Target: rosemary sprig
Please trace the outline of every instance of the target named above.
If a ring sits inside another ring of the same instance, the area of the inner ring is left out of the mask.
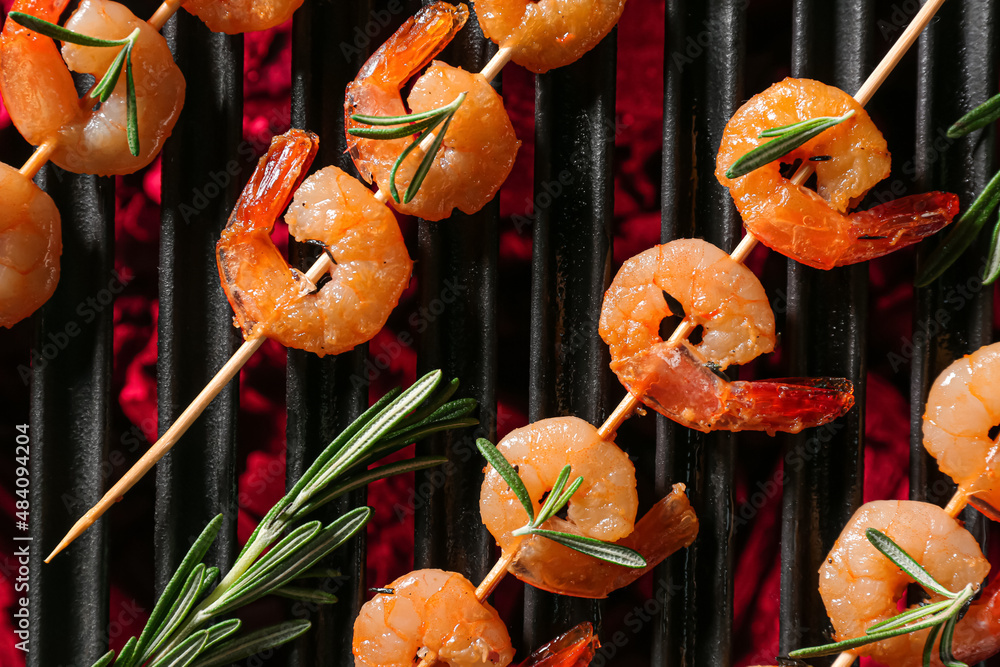
[[[126,38],[118,40],[110,40],[84,35],[26,13],[13,11],[8,16],[14,21],[27,28],[44,36],[60,41],[90,47],[122,47],[106,73],[90,92],[88,96],[102,103],[106,102],[116,86],[124,69],[126,76],[126,93],[127,139],[130,152],[133,156],[137,156],[140,149],[138,131],[137,108],[131,53],[140,34],[139,28],[134,29]]]
[[[753,149],[734,162],[726,171],[726,177],[732,179],[740,177],[782,157],[804,144],[824,131],[845,121],[855,115],[855,111],[851,110],[842,116],[834,117],[819,117],[788,125],[767,129],[759,134],[760,138],[777,137],[772,140]]]
[[[943,274],[977,238],[989,218],[1000,204],[1000,172],[997,172],[968,209],[957,219],[949,233],[941,244],[935,249],[919,272],[915,281],[916,286],[921,287],[927,286]],[[996,243],[997,231],[994,229],[990,253],[990,260],[984,280],[984,284],[991,284],[1000,272],[996,269],[998,248]]]
[[[348,133],[354,136],[378,140],[394,140],[419,134],[415,140],[404,149],[394,163],[390,175],[389,190],[394,202],[401,203],[396,183],[396,175],[405,158],[420,145],[423,140],[440,125],[441,129],[430,148],[424,156],[403,196],[402,203],[409,203],[416,195],[433,163],[434,158],[440,147],[454,114],[465,100],[467,93],[463,92],[451,103],[443,107],[420,113],[397,116],[373,116],[357,114],[351,116],[352,121],[375,126],[371,128],[349,128]],[[388,126],[400,126],[394,128]]]
[[[384,465],[371,471],[367,469],[373,453],[385,455],[428,433],[477,423],[469,415],[476,403],[467,399],[450,400],[457,387],[457,381],[443,383],[440,370],[421,377],[406,391],[393,390],[365,412],[330,443],[289,492],[265,515],[224,578],[219,581],[219,569],[206,566],[202,561],[222,526],[222,514],[211,521],[194,543],[159,598],[142,633],[128,641],[116,659],[113,650],[101,658],[93,667],[183,667],[213,667],[229,664],[291,640],[309,629],[309,621],[295,621],[270,627],[248,635],[236,636],[241,626],[238,619],[218,620],[256,599],[272,594],[324,605],[336,602],[336,596],[303,586],[309,578],[332,576],[332,571],[314,565],[362,529],[373,511],[365,506],[350,511],[323,527],[322,522],[301,520],[336,497],[376,479],[407,471],[425,469],[445,462],[445,457],[425,457]]]
[[[562,545],[598,559],[631,568],[640,569],[647,566],[647,562],[641,554],[629,548],[595,539],[565,532],[542,529],[542,525],[561,510],[583,483],[583,477],[579,477],[567,487],[571,469],[569,465],[564,466],[536,517],[530,496],[519,475],[499,450],[488,440],[481,438],[477,440],[477,448],[513,491],[528,515],[529,521],[526,525],[513,531],[513,535],[536,535],[548,538]]]
[[[954,139],[964,136],[997,120],[1000,116],[1000,95],[996,95],[966,114],[952,125],[946,132],[947,137]]]
[[[888,536],[875,528],[867,528],[866,536],[873,546],[927,590],[945,597],[942,601],[913,608],[867,628],[865,635],[826,645],[792,651],[788,657],[795,659],[815,657],[836,653],[904,634],[930,628],[923,652],[923,666],[929,667],[935,641],[940,634],[939,653],[942,663],[948,667],[968,667],[952,656],[953,637],[956,625],[961,613],[976,594],[978,588],[970,584],[957,593],[950,591],[939,583],[914,559]]]

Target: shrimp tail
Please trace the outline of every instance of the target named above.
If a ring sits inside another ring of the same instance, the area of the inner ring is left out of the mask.
[[[398,97],[401,87],[416,73],[428,65],[447,45],[464,25],[470,13],[465,4],[452,5],[444,2],[436,2],[422,8],[418,13],[407,20],[366,62],[355,79],[347,88],[345,98],[345,132],[347,136],[348,151],[359,170],[361,176],[367,184],[373,181],[372,170],[364,156],[372,151],[376,140],[356,139],[350,135],[350,130],[364,125],[351,117],[365,107],[391,108],[391,98]],[[379,101],[370,100],[370,96],[378,96]]]
[[[772,434],[778,431],[796,433],[806,428],[824,424],[846,413],[854,405],[853,388],[848,380],[841,378],[799,378],[757,381],[728,381],[713,372],[698,351],[685,341],[674,343],[660,343],[644,353],[633,356],[621,365],[620,377],[627,378],[628,389],[654,409],[684,426],[705,432],[716,430],[761,430]]]
[[[636,524],[633,532],[615,543],[641,553],[647,563],[647,567],[636,569],[601,561],[571,550],[544,537],[532,536],[522,542],[508,570],[519,579],[535,587],[555,593],[585,598],[603,598],[613,591],[630,584],[677,551],[692,545],[699,531],[699,522],[686,494],[685,484],[675,484],[671,492],[654,505]],[[579,530],[571,523],[556,517],[550,520],[554,530],[579,534]],[[550,562],[559,562],[559,568],[547,566]]]
[[[515,667],[585,667],[589,665],[600,645],[600,643],[591,623],[585,621],[540,647],[523,662]]]
[[[854,404],[853,387],[850,381],[844,378],[788,378],[747,382],[738,381],[731,383],[724,416],[719,423],[723,429],[731,421],[734,430],[763,430],[772,435],[777,431],[795,433],[807,428],[825,424],[845,414]]]
[[[843,266],[873,259],[918,242],[924,238],[934,234],[950,224],[959,211],[959,200],[955,194],[944,192],[930,192],[897,199],[849,216],[856,242],[849,245],[844,254],[837,260],[836,265]]]
[[[979,599],[974,602],[967,613],[957,624],[954,637],[955,658],[968,664],[974,664],[985,660],[1000,652],[1000,576],[995,576],[983,591]]]
[[[266,154],[262,157],[239,198],[217,245],[217,263],[222,284],[236,316],[236,321],[247,337],[252,336],[257,323],[267,319],[267,315],[258,305],[254,295],[245,293],[239,286],[239,273],[249,267],[269,266],[289,274],[289,282],[293,278],[283,258],[272,244],[263,242],[270,234],[275,221],[287,207],[295,191],[304,179],[317,151],[319,138],[314,134],[300,130],[291,130],[284,134],[273,138]]]

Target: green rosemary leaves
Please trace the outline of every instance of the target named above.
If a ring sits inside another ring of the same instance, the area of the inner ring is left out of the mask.
[[[915,281],[918,287],[927,286],[943,274],[976,239],[1000,203],[1000,172],[997,172],[972,204],[957,220],[943,242],[936,248],[920,271]],[[972,110],[950,127],[946,133],[949,138],[959,138],[1000,118],[1000,94]],[[1000,222],[995,222],[986,266],[983,276],[983,284],[992,284],[1000,275]]]
[[[800,659],[832,654],[897,636],[931,628],[923,653],[923,666],[929,667],[935,641],[940,634],[939,656],[946,667],[968,667],[953,657],[952,652],[953,637],[956,625],[961,613],[971,601],[978,589],[970,584],[958,592],[949,591],[937,581],[903,549],[885,534],[874,528],[868,528],[865,535],[871,544],[925,589],[946,599],[940,601],[915,607],[867,628],[865,635],[835,643],[793,651],[789,654],[789,658]]]
[[[148,664],[155,667],[213,667],[228,665],[291,640],[309,629],[309,622],[300,620],[272,626],[248,635],[236,636],[241,626],[238,619],[217,620],[260,597],[272,594],[319,604],[335,603],[335,596],[303,586],[304,579],[328,578],[337,574],[316,564],[363,528],[373,511],[366,506],[353,509],[325,526],[318,520],[301,522],[307,515],[347,491],[392,474],[428,468],[446,462],[446,457],[419,457],[368,469],[369,464],[430,433],[479,423],[469,416],[476,404],[470,399],[450,400],[457,388],[457,381],[443,382],[440,370],[422,377],[405,391],[392,390],[344,430],[321,454],[286,495],[265,515],[237,558],[231,570],[219,581],[220,571],[201,562],[223,525],[222,514],[211,521],[194,543],[159,598],[141,635],[128,640],[116,660],[113,650],[101,658],[93,667],[137,667]]]
[[[753,149],[734,162],[725,173],[727,178],[734,179],[747,174],[786,155],[826,130],[843,122],[855,115],[855,111],[851,110],[842,116],[836,117],[819,117],[788,125],[768,129],[758,135],[762,138],[775,137],[774,139]]]
[[[567,464],[562,470],[536,517],[530,496],[519,475],[497,448],[486,439],[481,438],[477,440],[477,448],[509,486],[524,508],[529,518],[529,523],[514,531],[512,535],[540,535],[589,556],[626,567],[638,569],[646,567],[647,563],[641,554],[629,548],[580,535],[543,529],[542,525],[562,509],[584,481],[582,477],[578,477],[567,487],[571,469]]]
[[[439,126],[442,126],[429,149],[424,156],[403,196],[402,203],[409,203],[416,195],[431,167],[452,119],[455,113],[464,101],[467,94],[463,92],[451,103],[443,107],[420,113],[397,116],[372,116],[356,114],[351,116],[352,121],[374,126],[370,128],[351,128],[347,131],[354,136],[378,140],[393,140],[418,135],[397,158],[390,173],[389,193],[397,204],[401,202],[396,184],[396,175],[405,158],[420,145],[423,140]]]
[[[131,57],[132,50],[140,33],[139,27],[135,29],[126,38],[118,40],[108,40],[84,35],[26,13],[11,11],[9,18],[35,32],[59,41],[90,47],[122,47],[109,69],[88,95],[102,103],[106,102],[116,86],[124,69],[126,78],[126,91],[127,139],[130,152],[133,156],[137,156],[140,150],[138,128],[136,95]]]

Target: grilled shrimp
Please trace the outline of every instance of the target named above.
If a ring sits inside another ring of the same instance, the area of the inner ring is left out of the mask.
[[[265,30],[279,25],[289,19],[302,4],[302,0],[186,0],[182,6],[203,21],[211,31],[233,34]]]
[[[570,464],[572,479],[582,475],[585,481],[569,501],[567,511],[568,521],[579,534],[606,541],[616,541],[633,532],[638,503],[634,467],[626,454],[612,442],[603,440],[594,426],[576,417],[556,417],[542,420],[510,432],[497,446],[512,466],[517,468],[537,512],[546,493],[550,491],[563,467]],[[510,534],[530,521],[516,496],[496,470],[490,467],[485,476],[480,497],[480,508],[483,522],[504,551],[513,551],[524,538]],[[557,570],[561,564],[554,562],[549,565]]]
[[[955,481],[970,498],[970,502],[996,520],[1000,518],[1000,447],[989,435],[990,430],[1000,424],[1000,393],[996,390],[1000,383],[1000,343],[993,343],[954,362],[941,373],[931,387],[923,419],[923,443],[928,452],[937,459],[939,467]]]
[[[120,77],[110,98],[96,108],[92,97],[79,98],[70,71],[93,75],[98,82],[117,56],[120,49],[64,44],[61,57],[54,41],[7,19],[0,41],[0,90],[12,120],[22,135],[34,146],[55,138],[59,144],[50,158],[56,165],[73,172],[106,175],[131,173],[149,164],[157,154],[172,130],[184,102],[185,82],[162,36],[120,4],[104,0],[83,0],[66,24],[67,28],[89,36],[107,39],[123,39],[138,27],[140,33],[131,54],[135,85],[139,140],[139,156],[129,153],[126,129],[127,124],[126,75]],[[70,0],[17,0],[11,9],[27,13],[55,23]]]
[[[920,563],[937,581],[950,590],[957,591],[969,584],[979,586],[991,568],[972,535],[938,506],[912,501],[876,501],[865,504],[856,512],[840,535],[820,570],[819,590],[836,632],[837,641],[863,635],[868,627],[898,614],[898,603],[912,580],[867,540],[865,532],[869,527],[881,530]],[[995,633],[998,626],[996,584],[988,588],[989,593],[973,603],[969,611],[957,626],[955,636],[955,656],[960,659],[974,658],[971,662],[983,659],[985,651],[997,650],[1000,639]],[[917,665],[921,663],[923,650],[929,630],[922,630],[853,649],[858,653],[891,665]],[[993,636],[979,633],[993,632]]]
[[[824,269],[870,260],[914,243],[948,225],[958,210],[958,197],[949,193],[934,192],[897,199],[862,212],[847,214],[875,184],[889,176],[891,159],[885,141],[861,105],[845,92],[813,80],[785,78],[745,103],[727,123],[718,155],[716,176],[729,190],[748,230],[765,245],[803,264]],[[758,137],[762,131],[822,116],[841,116],[853,110],[854,116],[814,138],[785,157],[738,178],[729,180],[724,173],[738,158],[770,139]],[[815,163],[817,182],[816,191],[794,184],[780,173],[780,162],[790,163],[822,155],[829,158]]]
[[[59,278],[61,247],[60,215],[52,199],[28,178],[12,167],[0,162],[0,195],[4,204],[0,209],[0,326],[9,327],[28,316],[44,303],[53,293]]]
[[[411,667],[418,661],[455,667],[488,666],[504,667],[512,661],[514,652],[506,627],[495,610],[487,603],[477,601],[475,586],[460,574],[433,569],[413,571],[385,587],[393,593],[380,593],[364,604],[354,625],[353,652],[358,667]]]
[[[753,430],[797,432],[801,429],[825,423],[845,413],[854,404],[851,384],[844,379],[791,379],[732,383],[711,371],[708,363],[723,369],[732,364],[742,364],[774,348],[774,319],[764,289],[751,271],[715,246],[699,239],[682,239],[647,250],[626,261],[608,289],[602,308],[599,332],[611,350],[611,368],[628,390],[655,410],[688,427],[700,430]],[[673,314],[663,294],[670,294],[681,304],[686,318],[703,329],[701,342],[695,345],[684,341],[664,342],[658,333],[662,318]]]
[[[393,213],[359,182],[333,166],[314,173],[295,191],[314,157],[318,139],[310,133],[294,130],[274,139],[243,192],[217,246],[217,258],[222,284],[246,338],[264,335],[288,346],[311,351],[321,356],[344,352],[367,340],[380,330],[409,280],[412,265]],[[290,268],[269,237],[274,224],[294,191],[296,196],[285,216],[291,234],[298,240],[314,239],[325,246],[334,261],[329,273],[331,280],[317,290],[301,273]]]
[[[533,586],[555,593],[587,598],[604,598],[613,591],[629,585],[675,552],[692,544],[698,533],[699,525],[697,517],[688,500],[683,484],[675,484],[671,493],[659,501],[637,522],[633,531],[615,543],[639,552],[647,562],[646,568],[630,568],[595,559],[570,549],[544,537],[528,536],[519,546],[509,569],[518,579]],[[578,526],[554,516],[548,525],[551,529],[563,532],[582,534]]]
[[[408,203],[392,203],[398,211],[430,220],[439,220],[449,216],[455,207],[468,214],[477,211],[492,199],[511,170],[519,144],[501,98],[480,74],[467,71],[435,61],[414,83],[408,98],[410,112],[418,113],[446,106],[465,91],[467,97],[452,118],[439,151],[416,196]],[[400,88],[446,46],[468,17],[468,7],[437,2],[423,8],[382,45],[366,63],[355,80],[347,88],[345,106],[347,131],[362,124],[351,120],[352,115],[400,116],[407,113],[400,95]],[[390,192],[390,176],[394,162],[410,143],[411,139],[377,140],[347,134],[347,145],[360,174],[368,183],[374,179],[383,191]],[[402,162],[395,181],[401,197],[426,154],[418,147]]]
[[[474,0],[475,9],[485,35],[499,45],[513,46],[512,60],[537,74],[575,62],[607,35],[617,23],[623,11],[625,0]]]

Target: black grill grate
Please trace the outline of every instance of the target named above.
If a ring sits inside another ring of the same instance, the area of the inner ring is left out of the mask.
[[[570,413],[599,424],[623,392],[607,369],[608,354],[596,331],[601,299],[613,270],[616,34],[611,35],[578,64],[536,77],[535,202],[533,238],[529,388],[530,420]],[[250,163],[241,155],[243,38],[213,35],[183,11],[164,30],[189,84],[185,111],[163,154],[158,390],[161,433],[234,350],[239,340],[217,280],[213,248]],[[102,475],[111,417],[112,312],[109,306],[84,326],[71,351],[33,373],[31,394],[32,452],[32,667],[91,664],[101,653],[108,628],[108,550],[115,547],[102,521],[52,564],[42,567],[41,556],[111,481]],[[429,474],[417,479],[433,490],[416,512],[415,565],[458,569],[475,581],[485,575],[497,553],[476,512],[482,464],[472,449],[474,436],[495,438],[497,430],[499,202],[477,214],[416,225],[417,306],[427,309],[457,284],[461,297],[431,321],[416,341],[419,370],[441,367],[480,402],[481,429],[434,439],[422,448],[451,455],[456,468],[439,484]],[[859,406],[827,433],[810,467],[788,470],[783,494],[781,649],[824,640],[825,614],[814,585],[816,568],[861,497],[868,293],[867,266],[822,273],[788,263],[784,347],[790,374],[847,376],[855,381]],[[759,10],[743,0],[666,1],[661,238],[701,236],[728,250],[736,246],[742,227],[728,194],[714,179],[715,154],[727,119],[751,91],[745,89],[747,15]],[[658,420],[654,470],[639,470],[660,497],[676,482],[686,483],[703,527],[697,543],[655,570],[653,590],[671,593],[652,626],[648,665],[731,665],[741,649],[733,645],[734,483],[739,436],[695,433]],[[936,148],[939,132],[964,110],[997,92],[997,5],[991,0],[950,0],[920,43],[916,82],[917,126],[915,191],[936,188],[958,192],[966,205],[994,169],[993,135]],[[215,565],[229,565],[235,553],[238,382],[232,382],[156,470],[156,587],[159,591],[193,536],[187,531],[223,511],[228,521],[210,558]],[[352,169],[343,144],[342,91],[367,56],[363,48],[347,58],[342,47],[385,15],[399,22],[417,6],[395,0],[307,1],[294,20],[291,123],[317,131],[324,138],[316,164]],[[56,295],[35,318],[34,350],[74,320],[76,306],[114,281],[113,185],[109,180],[71,176],[49,166],[39,178],[64,213],[63,277]],[[951,488],[935,484],[919,441],[920,414],[929,382],[952,359],[990,340],[992,291],[982,289],[960,308],[947,298],[950,289],[974,279],[980,260],[963,262],[936,287],[917,291],[914,332],[935,330],[915,343],[912,367],[912,495],[944,503]],[[781,4],[793,23],[792,53],[776,55],[795,75],[815,77],[855,90],[888,45],[877,39],[877,24],[897,8],[882,0],[795,0]],[[331,360],[290,351],[287,375],[288,478],[293,480],[321,447],[368,404],[367,345]],[[297,666],[350,664],[351,622],[365,596],[365,539],[360,537],[331,560],[346,578],[333,583],[341,604],[310,615],[319,628],[274,661]],[[530,591],[509,623],[523,653],[583,619],[601,622],[603,605]],[[469,70],[479,69],[494,51],[472,18],[446,57]],[[235,156],[240,173],[191,215],[192,194],[226,172]],[[781,439],[784,455],[811,445],[809,432]],[[315,258],[314,249],[292,244],[292,261],[304,269]],[[330,516],[366,501],[359,491],[329,509]],[[677,58],[692,41],[703,48],[695,59]],[[619,627],[603,626],[605,641]],[[985,539],[985,522],[972,523]]]

